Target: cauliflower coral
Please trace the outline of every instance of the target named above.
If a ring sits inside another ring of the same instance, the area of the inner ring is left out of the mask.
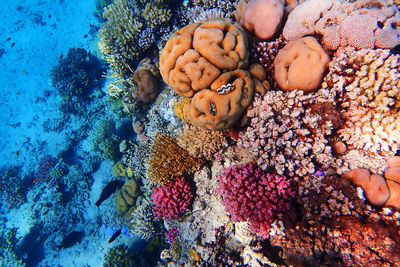
[[[218,176],[219,182],[217,192],[223,196],[223,203],[227,211],[231,214],[232,220],[236,222],[243,221],[248,221],[253,232],[257,233],[264,238],[269,237],[269,230],[274,220],[278,218],[278,215],[290,209],[291,205],[291,201],[295,195],[295,191],[291,188],[289,180],[284,176],[265,172],[255,164],[247,163],[242,165],[232,166],[224,170],[222,174]]]
[[[188,209],[192,202],[193,196],[192,189],[189,183],[185,179],[184,177],[177,177],[175,180],[171,181],[167,184],[153,189],[152,197],[154,206],[154,215],[159,218],[163,218],[169,221],[173,219],[177,219],[181,215]]]

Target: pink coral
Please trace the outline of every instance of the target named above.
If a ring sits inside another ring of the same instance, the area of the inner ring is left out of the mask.
[[[290,209],[291,205],[291,201],[296,192],[291,188],[289,180],[284,176],[264,172],[256,164],[248,163],[242,165],[232,166],[224,170],[222,174],[218,176],[219,182],[217,193],[221,194],[224,198],[223,203],[226,209],[231,215],[233,221],[248,221],[251,226],[251,230],[256,233],[265,238],[269,237],[269,230],[273,221],[277,218],[278,215]]]
[[[184,177],[177,177],[177,178],[165,185],[160,186],[153,189],[152,197],[154,206],[154,212],[155,216],[159,218],[163,218],[169,221],[172,219],[177,219],[181,215],[188,209],[191,204],[193,198],[192,189],[189,183],[185,179]]]

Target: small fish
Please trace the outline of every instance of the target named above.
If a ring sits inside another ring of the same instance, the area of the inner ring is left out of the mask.
[[[11,37],[9,37],[5,40],[8,41],[12,40],[11,39]]]
[[[85,33],[84,38],[87,38],[88,36],[88,34],[86,34]]]
[[[59,60],[62,60],[63,56],[63,55],[62,53],[59,57]]]
[[[34,178],[33,183],[36,183],[41,180],[39,179],[35,179]]]
[[[110,182],[103,188],[100,197],[96,202],[95,204],[98,208],[101,204],[101,203],[107,199],[120,188],[123,186],[124,182],[120,180],[114,180]]]
[[[122,228],[121,228],[115,232],[111,237],[108,242],[109,243],[111,243],[121,234]]]
[[[377,25],[381,30],[384,26],[384,25],[381,21],[377,21]]]
[[[16,157],[20,156],[19,155],[19,151],[18,149],[15,153]]]
[[[16,42],[13,42],[10,47],[12,47],[10,48],[14,47],[15,43]]]
[[[114,102],[111,100],[106,100],[107,103]]]
[[[26,70],[22,70],[23,73],[27,75],[29,74]]]
[[[20,95],[20,91],[17,91],[16,94],[19,95]]]

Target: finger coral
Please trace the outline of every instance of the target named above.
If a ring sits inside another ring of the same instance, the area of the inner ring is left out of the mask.
[[[262,171],[256,164],[247,163],[242,165],[232,166],[224,170],[222,174],[218,176],[219,183],[218,184],[217,192],[223,196],[223,203],[227,211],[231,214],[232,220],[236,222],[243,221],[248,221],[251,226],[251,230],[264,238],[269,237],[269,230],[273,221],[278,218],[278,215],[289,210],[292,200],[295,195],[295,191],[291,188],[289,180],[284,176],[279,175]]]
[[[289,14],[288,19],[283,30],[284,37],[289,40],[293,40],[306,35],[318,34],[322,36],[322,43],[324,47],[331,50],[335,50],[341,46],[349,45],[357,49],[368,48],[392,48],[400,44],[400,14],[398,9],[393,5],[389,5],[386,1],[382,0],[350,1],[338,0],[309,0],[299,5]]]
[[[211,131],[196,127],[189,124],[186,124],[183,128],[178,134],[177,141],[178,145],[187,150],[192,156],[199,157],[204,157],[208,160],[211,160],[216,152],[217,152],[227,145],[226,132],[222,131]]]
[[[174,138],[158,131],[154,138],[149,157],[147,161],[147,178],[151,184],[156,185],[164,184],[168,182],[175,176],[180,176],[185,173],[190,174],[197,170],[202,165],[203,161],[202,159],[191,156],[187,151],[179,146]]]
[[[190,102],[183,104],[182,112],[185,120],[199,127],[211,130],[222,130],[231,127],[242,117],[253,98],[254,91],[264,92],[268,88],[268,84],[259,80],[259,76],[253,76],[248,64],[247,38],[242,28],[225,19],[212,19],[202,23],[196,23],[188,25],[175,33],[169,39],[160,56],[160,72],[165,82],[180,95],[186,97],[192,97]],[[265,72],[263,78],[265,79]]]
[[[169,183],[153,189],[152,197],[154,205],[154,214],[159,218],[163,218],[168,221],[173,219],[177,219],[189,208],[192,203],[193,197],[192,189],[189,183],[185,179],[184,177],[178,177],[169,182]]]
[[[330,164],[334,164],[331,149],[326,138],[326,136],[331,134],[336,120],[335,116],[327,116],[315,113],[312,108],[314,103],[314,96],[310,94],[304,95],[304,91],[296,90],[291,92],[275,91],[269,91],[262,97],[257,96],[248,114],[251,120],[250,125],[242,132],[238,141],[238,147],[247,151],[248,160],[254,160],[264,170],[270,169],[275,170],[278,174],[292,176],[302,176],[308,173],[312,173],[316,171],[315,166],[320,164],[327,166]]]

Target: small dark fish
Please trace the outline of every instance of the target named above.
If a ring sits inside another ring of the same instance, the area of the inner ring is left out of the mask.
[[[381,21],[377,21],[377,25],[381,30],[384,26],[384,25]]]
[[[110,182],[103,188],[100,197],[95,204],[98,208],[101,204],[101,203],[107,199],[120,188],[121,188],[124,183],[123,181],[119,180],[114,180]]]
[[[10,47],[12,47],[10,48],[14,47],[15,43],[16,42],[13,42]]]
[[[111,237],[108,242],[109,243],[111,243],[121,234],[122,228],[121,228],[115,232]]]
[[[88,34],[86,34],[85,33],[84,38],[87,38],[88,36]]]
[[[64,238],[59,245],[55,247],[59,250],[72,247],[73,246],[76,244],[81,242],[83,238],[85,233],[82,231],[73,231],[64,237]]]
[[[8,41],[12,40],[11,39],[11,37],[9,37],[5,40]]]
[[[396,46],[390,50],[390,53],[395,54],[400,54],[400,45],[398,45]]]

